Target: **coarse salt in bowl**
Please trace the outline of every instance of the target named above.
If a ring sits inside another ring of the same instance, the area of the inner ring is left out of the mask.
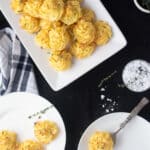
[[[136,92],[143,92],[149,89],[150,87],[150,63],[146,62],[148,61],[137,59],[139,60],[134,60],[128,63],[125,67],[122,74],[122,78],[125,85],[129,90]]]

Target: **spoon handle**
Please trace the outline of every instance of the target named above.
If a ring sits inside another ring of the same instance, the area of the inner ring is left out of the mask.
[[[125,120],[125,121],[121,123],[119,129],[116,129],[118,130],[114,133],[116,134],[123,128],[127,125],[127,123],[131,121],[133,117],[134,118],[144,107],[145,106],[150,102],[149,99],[148,99],[145,97],[143,98],[142,99],[133,109],[129,115]]]

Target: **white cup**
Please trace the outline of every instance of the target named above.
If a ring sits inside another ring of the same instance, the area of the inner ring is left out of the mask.
[[[141,11],[145,13],[150,14],[150,10],[144,8],[139,4],[138,0],[133,0],[136,7]]]

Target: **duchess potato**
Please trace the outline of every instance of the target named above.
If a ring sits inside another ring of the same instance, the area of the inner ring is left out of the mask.
[[[41,4],[42,6],[43,0],[27,0],[27,2],[25,4],[24,9],[24,13],[28,14],[33,17],[39,17],[39,11]]]
[[[78,20],[82,15],[80,4],[77,0],[73,0],[71,1],[67,1],[65,8],[65,11],[61,19],[62,22],[68,25],[70,25],[78,21]]]
[[[35,38],[36,43],[41,47],[46,49],[50,49],[49,40],[49,34],[48,30],[44,29],[41,29],[37,34]]]
[[[62,22],[58,21],[51,22],[51,21],[43,19],[40,19],[40,25],[41,29],[44,29],[49,31],[50,30],[53,28],[62,26]]]
[[[78,21],[73,30],[75,38],[76,38],[79,43],[85,44],[89,44],[93,42],[95,38],[96,33],[95,26],[90,22],[82,19]]]
[[[23,11],[26,0],[21,0],[23,1],[19,0],[12,0],[11,3],[11,7],[15,13],[19,14],[20,13]]]
[[[64,0],[64,2],[71,1],[75,1],[73,0]],[[75,0],[81,3],[83,0]]]
[[[56,27],[60,27],[64,24],[62,22],[58,21],[54,21],[53,23],[52,21],[52,27],[54,28]]]
[[[113,141],[110,134],[106,132],[97,132],[99,131],[96,132],[90,137],[88,145],[89,149],[90,150],[113,150]]]
[[[20,145],[18,149],[19,150],[44,150],[42,144],[38,142],[31,140],[27,140],[22,143]],[[11,149],[10,148],[10,150],[11,150]]]
[[[71,52],[75,57],[79,59],[84,58],[89,56],[94,52],[95,48],[96,45],[93,43],[92,43],[88,45],[79,43],[77,41],[73,43],[73,46],[72,44],[70,51],[71,49]]]
[[[56,124],[56,123],[46,120],[44,121],[40,121],[35,123],[34,128],[34,133],[36,137],[40,143],[47,144],[51,142],[51,141],[55,139],[58,134],[59,129],[58,128]]]
[[[11,6],[14,11],[21,14],[20,22],[19,23],[21,27],[25,30],[30,33],[35,33],[35,41],[41,48],[48,49],[51,53],[49,60],[50,63],[53,68],[58,71],[62,71],[67,69],[71,67],[72,63],[72,55],[79,59],[81,59],[90,56],[94,51],[97,46],[106,44],[110,39],[112,35],[112,30],[108,23],[101,21],[97,21],[94,11],[89,8],[83,7],[81,3],[84,0],[11,0]],[[42,139],[44,143],[48,143],[48,140]],[[66,51],[70,49],[70,52]]]
[[[5,130],[1,131],[0,132],[0,150],[16,150],[17,142],[16,143],[17,137],[16,133]]]
[[[96,35],[97,33],[96,37],[96,41],[95,41],[97,45],[103,45],[107,43],[110,39],[112,35],[112,31],[110,26],[108,25],[109,24],[103,21],[96,21],[95,23],[96,31]]]
[[[51,57],[50,58],[50,63],[53,68],[58,71],[61,71],[66,70],[71,67],[72,61],[72,55],[68,52],[64,50],[63,51],[59,51],[52,53]]]
[[[68,33],[69,31],[70,39],[70,46],[75,40],[75,38],[73,32],[74,24],[73,24],[69,26],[67,26]]]
[[[51,29],[49,32],[50,46],[52,50],[61,50],[65,49],[68,44],[69,44],[70,38],[69,34],[65,25],[61,25],[63,26],[56,26],[56,27]]]
[[[25,15],[25,14],[21,16],[20,21],[21,22],[19,22],[21,27],[25,30],[30,33],[34,33],[38,31],[39,31],[40,28],[39,23],[40,23],[39,19],[35,18],[31,16],[27,15]]]
[[[49,21],[44,19],[40,19],[40,25],[41,29],[50,30],[52,27],[52,22]]]
[[[40,13],[40,17],[47,20],[52,21],[56,21],[60,20],[60,19],[62,16],[64,12],[64,4],[63,0],[44,0],[44,1],[39,11]]]
[[[82,8],[82,19],[86,20],[87,21],[93,21],[95,19],[95,15],[94,11],[90,10],[92,9],[86,8]]]

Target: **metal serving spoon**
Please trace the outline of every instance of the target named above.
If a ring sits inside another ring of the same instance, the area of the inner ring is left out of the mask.
[[[142,99],[132,110],[127,118],[121,123],[119,127],[115,132],[111,133],[112,139],[114,143],[115,146],[117,134],[119,133],[121,129],[122,129],[136,116],[144,107],[145,106],[150,102],[149,99],[148,99],[144,97],[143,99],[142,97]]]

